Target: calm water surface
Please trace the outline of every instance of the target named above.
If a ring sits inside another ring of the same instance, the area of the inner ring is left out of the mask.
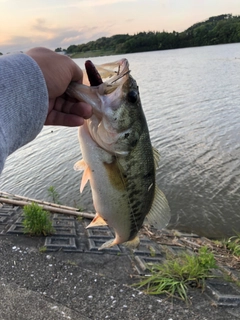
[[[170,227],[183,231],[196,233],[210,237],[224,237],[229,236],[240,230],[240,90],[240,44],[224,45],[123,55],[129,60],[132,76],[137,80],[140,90],[143,107],[146,115],[153,144],[161,153],[161,160],[157,175],[157,182],[168,198],[172,213]],[[88,210],[93,211],[90,188],[85,188],[83,194],[78,194],[81,175],[73,170],[74,163],[81,158],[77,136],[77,128],[45,127],[36,139],[10,156],[7,161],[3,173],[0,178],[0,190],[31,197],[48,200],[48,187],[53,185],[60,195],[61,202],[68,205],[77,205]],[[93,63],[103,63],[117,60],[123,56],[92,58]],[[82,68],[86,59],[75,59]]]

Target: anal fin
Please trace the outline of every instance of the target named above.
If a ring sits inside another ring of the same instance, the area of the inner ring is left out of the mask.
[[[102,226],[106,226],[107,224],[105,220],[97,213],[96,214],[94,218],[91,222],[86,228],[97,227]]]

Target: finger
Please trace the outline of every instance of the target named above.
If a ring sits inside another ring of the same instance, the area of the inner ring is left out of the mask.
[[[83,125],[84,121],[84,118],[81,117],[76,115],[63,113],[55,110],[51,110],[53,111],[47,116],[46,122],[45,120],[45,125],[65,126],[70,127],[74,127]]]
[[[49,113],[52,109],[68,114],[73,114],[77,115],[81,117],[87,118],[91,117],[92,113],[92,106],[84,102],[80,102],[75,99],[71,98],[70,99],[67,95],[66,98],[63,94],[63,96],[59,97],[56,99],[50,99],[49,102]]]
[[[92,113],[92,106],[84,102],[75,102],[77,103],[73,103],[70,105],[69,112],[67,113],[79,116],[85,118],[83,119],[87,119],[91,117]]]
[[[80,83],[82,83],[83,79],[83,72],[79,66],[71,59],[69,58],[71,60],[72,72],[72,77],[71,81],[76,81]]]

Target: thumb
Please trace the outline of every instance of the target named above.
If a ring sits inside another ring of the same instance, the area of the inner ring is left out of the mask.
[[[71,62],[71,69],[72,77],[71,81],[73,81],[77,82],[82,83],[83,79],[83,73],[80,67],[72,60],[70,60]]]

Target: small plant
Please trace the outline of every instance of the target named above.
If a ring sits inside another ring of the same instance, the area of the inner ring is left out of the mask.
[[[145,276],[143,280],[133,285],[139,288],[146,287],[146,293],[151,294],[166,294],[170,297],[176,297],[187,302],[188,300],[187,294],[189,285],[204,288],[205,280],[206,278],[213,277],[211,274],[211,268],[217,268],[213,253],[209,252],[207,247],[202,247],[199,251],[199,255],[192,255],[186,254],[176,257],[172,257],[162,264],[154,264],[150,265],[151,276]]]
[[[238,233],[236,233],[237,235],[230,238],[229,239],[226,243],[226,246],[229,251],[234,255],[238,257],[240,256],[240,234]]]
[[[24,233],[30,233],[28,234],[39,236],[43,234],[45,236],[54,233],[54,229],[52,225],[52,221],[51,221],[49,212],[46,211],[41,208],[38,204],[34,203],[24,206],[23,211],[24,218],[23,223],[24,229]]]
[[[153,248],[155,247],[149,246],[150,255],[151,257],[155,257],[156,255],[156,250]]]
[[[68,264],[72,266],[77,266],[77,263],[75,261],[67,260],[67,264]]]
[[[47,247],[45,246],[41,246],[39,249],[40,254],[41,253],[45,253],[47,249]]]
[[[53,203],[60,204],[59,199],[60,197],[54,186],[50,186],[48,189],[48,195],[51,199]]]

